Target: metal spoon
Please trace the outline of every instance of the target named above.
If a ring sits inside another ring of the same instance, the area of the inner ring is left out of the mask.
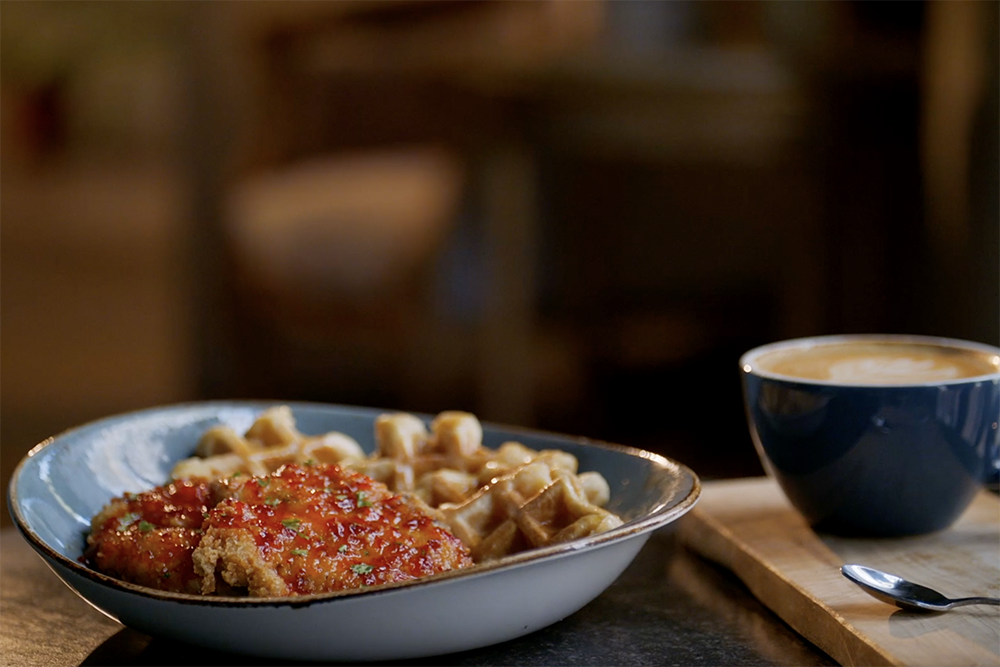
[[[987,597],[970,597],[955,599],[948,599],[935,590],[913,583],[899,577],[871,568],[855,564],[842,565],[841,571],[844,575],[872,596],[889,604],[894,604],[902,609],[918,611],[933,611],[940,612],[949,610],[959,606],[979,604],[992,605],[1000,605],[1000,599]]]

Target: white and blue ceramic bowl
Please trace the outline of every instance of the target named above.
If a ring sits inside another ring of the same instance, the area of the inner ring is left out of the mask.
[[[261,411],[275,403],[247,402],[208,402],[151,409],[108,418],[67,431],[36,446],[15,469],[9,488],[10,511],[20,532],[60,578],[98,610],[136,630],[221,650],[282,659],[333,660],[380,660],[437,655],[490,645],[533,632],[573,613],[603,592],[631,562],[653,531],[676,520],[693,507],[701,491],[698,477],[683,465],[649,452],[567,436],[484,425],[484,445],[494,447],[514,439],[534,449],[564,449],[579,458],[581,471],[598,470],[608,481],[612,492],[608,508],[626,520],[624,525],[602,534],[423,579],[413,583],[350,592],[275,599],[208,597],[164,592],[125,583],[92,570],[79,563],[91,517],[114,496],[148,489],[165,482],[175,462],[192,455],[199,437],[207,428],[224,423],[243,433]],[[338,430],[353,437],[370,452],[373,447],[373,422],[381,410],[286,402],[292,408],[300,431],[309,435]]]

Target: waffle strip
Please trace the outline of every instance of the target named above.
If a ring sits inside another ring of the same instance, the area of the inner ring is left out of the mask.
[[[174,479],[200,477],[216,479],[238,474],[265,475],[288,463],[334,463],[384,483],[395,493],[406,493],[422,501],[469,548],[476,563],[490,561],[528,549],[560,543],[609,530],[623,523],[619,517],[603,508],[611,496],[606,480],[597,472],[578,473],[578,460],[571,454],[558,450],[535,451],[513,440],[493,449],[482,446],[483,428],[474,414],[449,410],[434,417],[429,430],[423,421],[407,412],[379,415],[374,424],[376,451],[368,457],[354,439],[337,432],[308,437],[298,431],[290,408],[279,405],[264,411],[242,437],[226,426],[208,430],[199,442],[195,457],[179,462],[172,472]]]

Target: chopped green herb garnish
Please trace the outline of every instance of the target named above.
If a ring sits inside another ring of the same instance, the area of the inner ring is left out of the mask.
[[[303,549],[294,549],[290,552],[294,555],[299,556],[306,556],[308,555],[308,551]]]
[[[341,553],[343,553],[347,551],[348,548],[347,545],[342,545],[338,548],[338,552]]]
[[[298,519],[285,519],[280,523],[285,527],[290,529],[294,531],[298,531],[301,521]]]
[[[242,472],[237,470],[231,476],[231,478],[236,478],[242,476],[243,473]]]
[[[372,502],[366,500],[364,492],[359,491],[357,494],[357,503],[359,507],[370,507]]]
[[[140,520],[140,514],[132,512],[127,514],[126,514],[119,518],[119,524],[117,528],[118,531],[123,531],[136,522]]]
[[[154,525],[144,520],[139,522],[139,530],[142,532],[149,532],[154,529]]]
[[[281,499],[277,498],[271,498],[264,501],[266,505],[272,506],[273,507],[279,505],[282,501]]]
[[[312,466],[316,464],[315,460],[310,458],[303,462],[304,466],[308,467]]]
[[[259,486],[265,488],[269,486],[270,482],[270,480],[265,478],[258,478],[256,481]]]
[[[373,569],[373,566],[366,564],[354,564],[351,568],[354,572],[361,575],[370,573]]]
[[[348,497],[344,494],[338,494],[336,497],[337,500],[344,500]]]

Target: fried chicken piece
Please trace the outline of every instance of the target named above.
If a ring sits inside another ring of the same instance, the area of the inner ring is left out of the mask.
[[[188,593],[265,596],[283,596],[334,591],[407,580],[473,564],[466,547],[444,527],[436,523],[432,510],[416,499],[392,494],[386,486],[358,473],[345,471],[334,465],[320,464],[311,466],[287,465],[271,475],[259,477],[239,476],[217,481],[181,480],[143,492],[114,499],[92,519],[87,549],[80,560],[86,565],[127,582],[164,590]]]
[[[203,526],[205,534],[193,554],[194,571],[201,577],[201,593],[208,594],[227,586],[248,590],[249,595],[274,597],[328,592],[407,580],[472,565],[467,548],[443,526],[437,524],[429,509],[414,498],[392,494],[384,484],[329,464],[307,466],[291,464],[266,477],[228,479],[216,483],[218,495],[226,498],[210,510]]]
[[[178,481],[138,494],[128,494],[109,503],[92,520],[87,549],[80,560],[94,569],[127,582],[168,591],[200,593],[200,579],[194,571],[192,555],[202,536],[201,530],[205,512],[217,501],[207,481]]]

